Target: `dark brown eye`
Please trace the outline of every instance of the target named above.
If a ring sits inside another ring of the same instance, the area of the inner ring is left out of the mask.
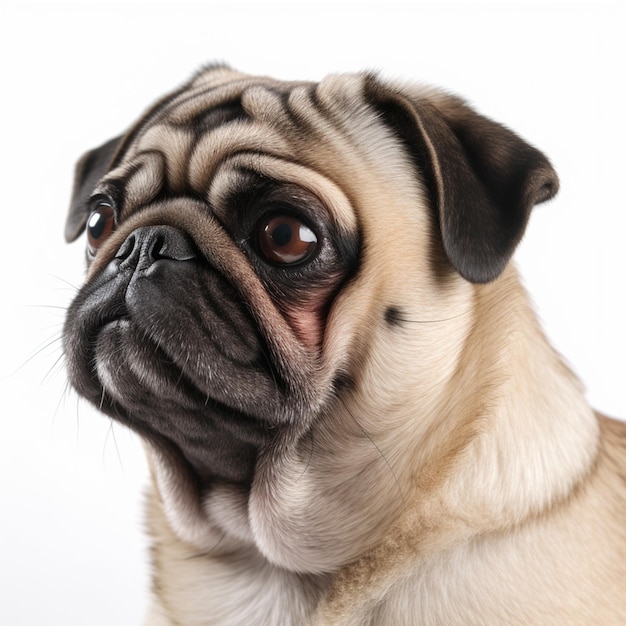
[[[115,226],[115,221],[113,208],[108,204],[100,203],[91,213],[88,219],[86,227],[88,252],[93,256],[113,231]]]
[[[293,265],[302,263],[312,258],[318,248],[318,241],[314,232],[295,216],[287,214],[280,214],[267,217],[261,221],[258,231],[258,245],[260,252],[267,262],[279,265]]]

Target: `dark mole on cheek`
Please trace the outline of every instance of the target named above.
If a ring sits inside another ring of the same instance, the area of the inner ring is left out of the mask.
[[[385,322],[390,326],[394,327],[398,327],[402,325],[402,312],[400,308],[393,306],[391,306],[386,309],[384,316]]]

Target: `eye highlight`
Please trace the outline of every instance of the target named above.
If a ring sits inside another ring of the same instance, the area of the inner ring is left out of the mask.
[[[87,245],[88,251],[91,256],[95,256],[97,251],[113,231],[115,227],[115,216],[113,208],[109,203],[100,202],[91,213],[86,223]]]
[[[286,214],[274,214],[265,218],[259,223],[257,231],[257,239],[258,249],[262,257],[268,262],[275,265],[287,266],[301,264],[312,259],[318,249],[318,238],[311,229],[294,215]]]

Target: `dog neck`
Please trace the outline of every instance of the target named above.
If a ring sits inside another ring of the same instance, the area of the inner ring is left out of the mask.
[[[567,496],[587,474],[596,456],[599,433],[597,419],[585,400],[582,385],[545,338],[514,268],[510,267],[498,282],[477,288],[476,307],[480,312],[466,343],[458,370],[461,386],[474,387],[474,415],[475,435],[463,455],[461,468],[450,482],[450,496],[460,509],[467,511],[468,521],[476,514],[480,520],[488,510],[493,522],[499,526],[517,524],[528,516],[539,514]]]
[[[584,396],[582,385],[545,338],[514,269],[510,267],[498,284],[488,285],[479,291],[478,300],[484,312],[468,341],[463,357],[465,374],[471,382],[476,373],[479,345],[490,346],[487,340],[498,328],[497,347],[491,355],[485,355],[486,367],[483,363],[482,408],[477,434],[467,450],[462,469],[451,490],[455,501],[463,502],[462,494],[472,494],[472,504],[466,504],[468,511],[489,510],[497,523],[518,523],[530,515],[539,514],[567,496],[588,473],[596,457],[599,435],[598,423]]]
[[[589,475],[597,457],[599,445],[598,420],[584,398],[581,384],[546,340],[513,266],[495,283],[474,287],[474,309],[454,368],[436,396],[435,406],[413,419],[428,421],[430,426],[421,430],[419,440],[411,440],[411,428],[394,434],[394,445],[403,440],[403,454],[413,458],[413,464],[394,468],[399,483],[405,482],[401,472],[412,477],[412,490],[403,494],[405,505],[382,539],[362,557],[343,568],[333,584],[328,601],[319,612],[317,624],[343,623],[345,598],[359,597],[359,606],[375,606],[388,594],[390,581],[398,580],[417,563],[428,561],[434,555],[487,535],[496,535],[544,516],[573,494]],[[379,440],[379,449],[386,449],[386,441]]]

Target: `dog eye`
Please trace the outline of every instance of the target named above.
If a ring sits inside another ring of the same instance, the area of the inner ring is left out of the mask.
[[[258,227],[257,236],[258,249],[266,261],[278,265],[291,265],[300,264],[311,259],[318,248],[318,239],[314,232],[295,216],[287,214],[275,214],[262,220]]]
[[[115,218],[113,209],[111,205],[104,203],[99,203],[89,216],[86,227],[88,252],[93,256],[113,231],[115,224]]]

